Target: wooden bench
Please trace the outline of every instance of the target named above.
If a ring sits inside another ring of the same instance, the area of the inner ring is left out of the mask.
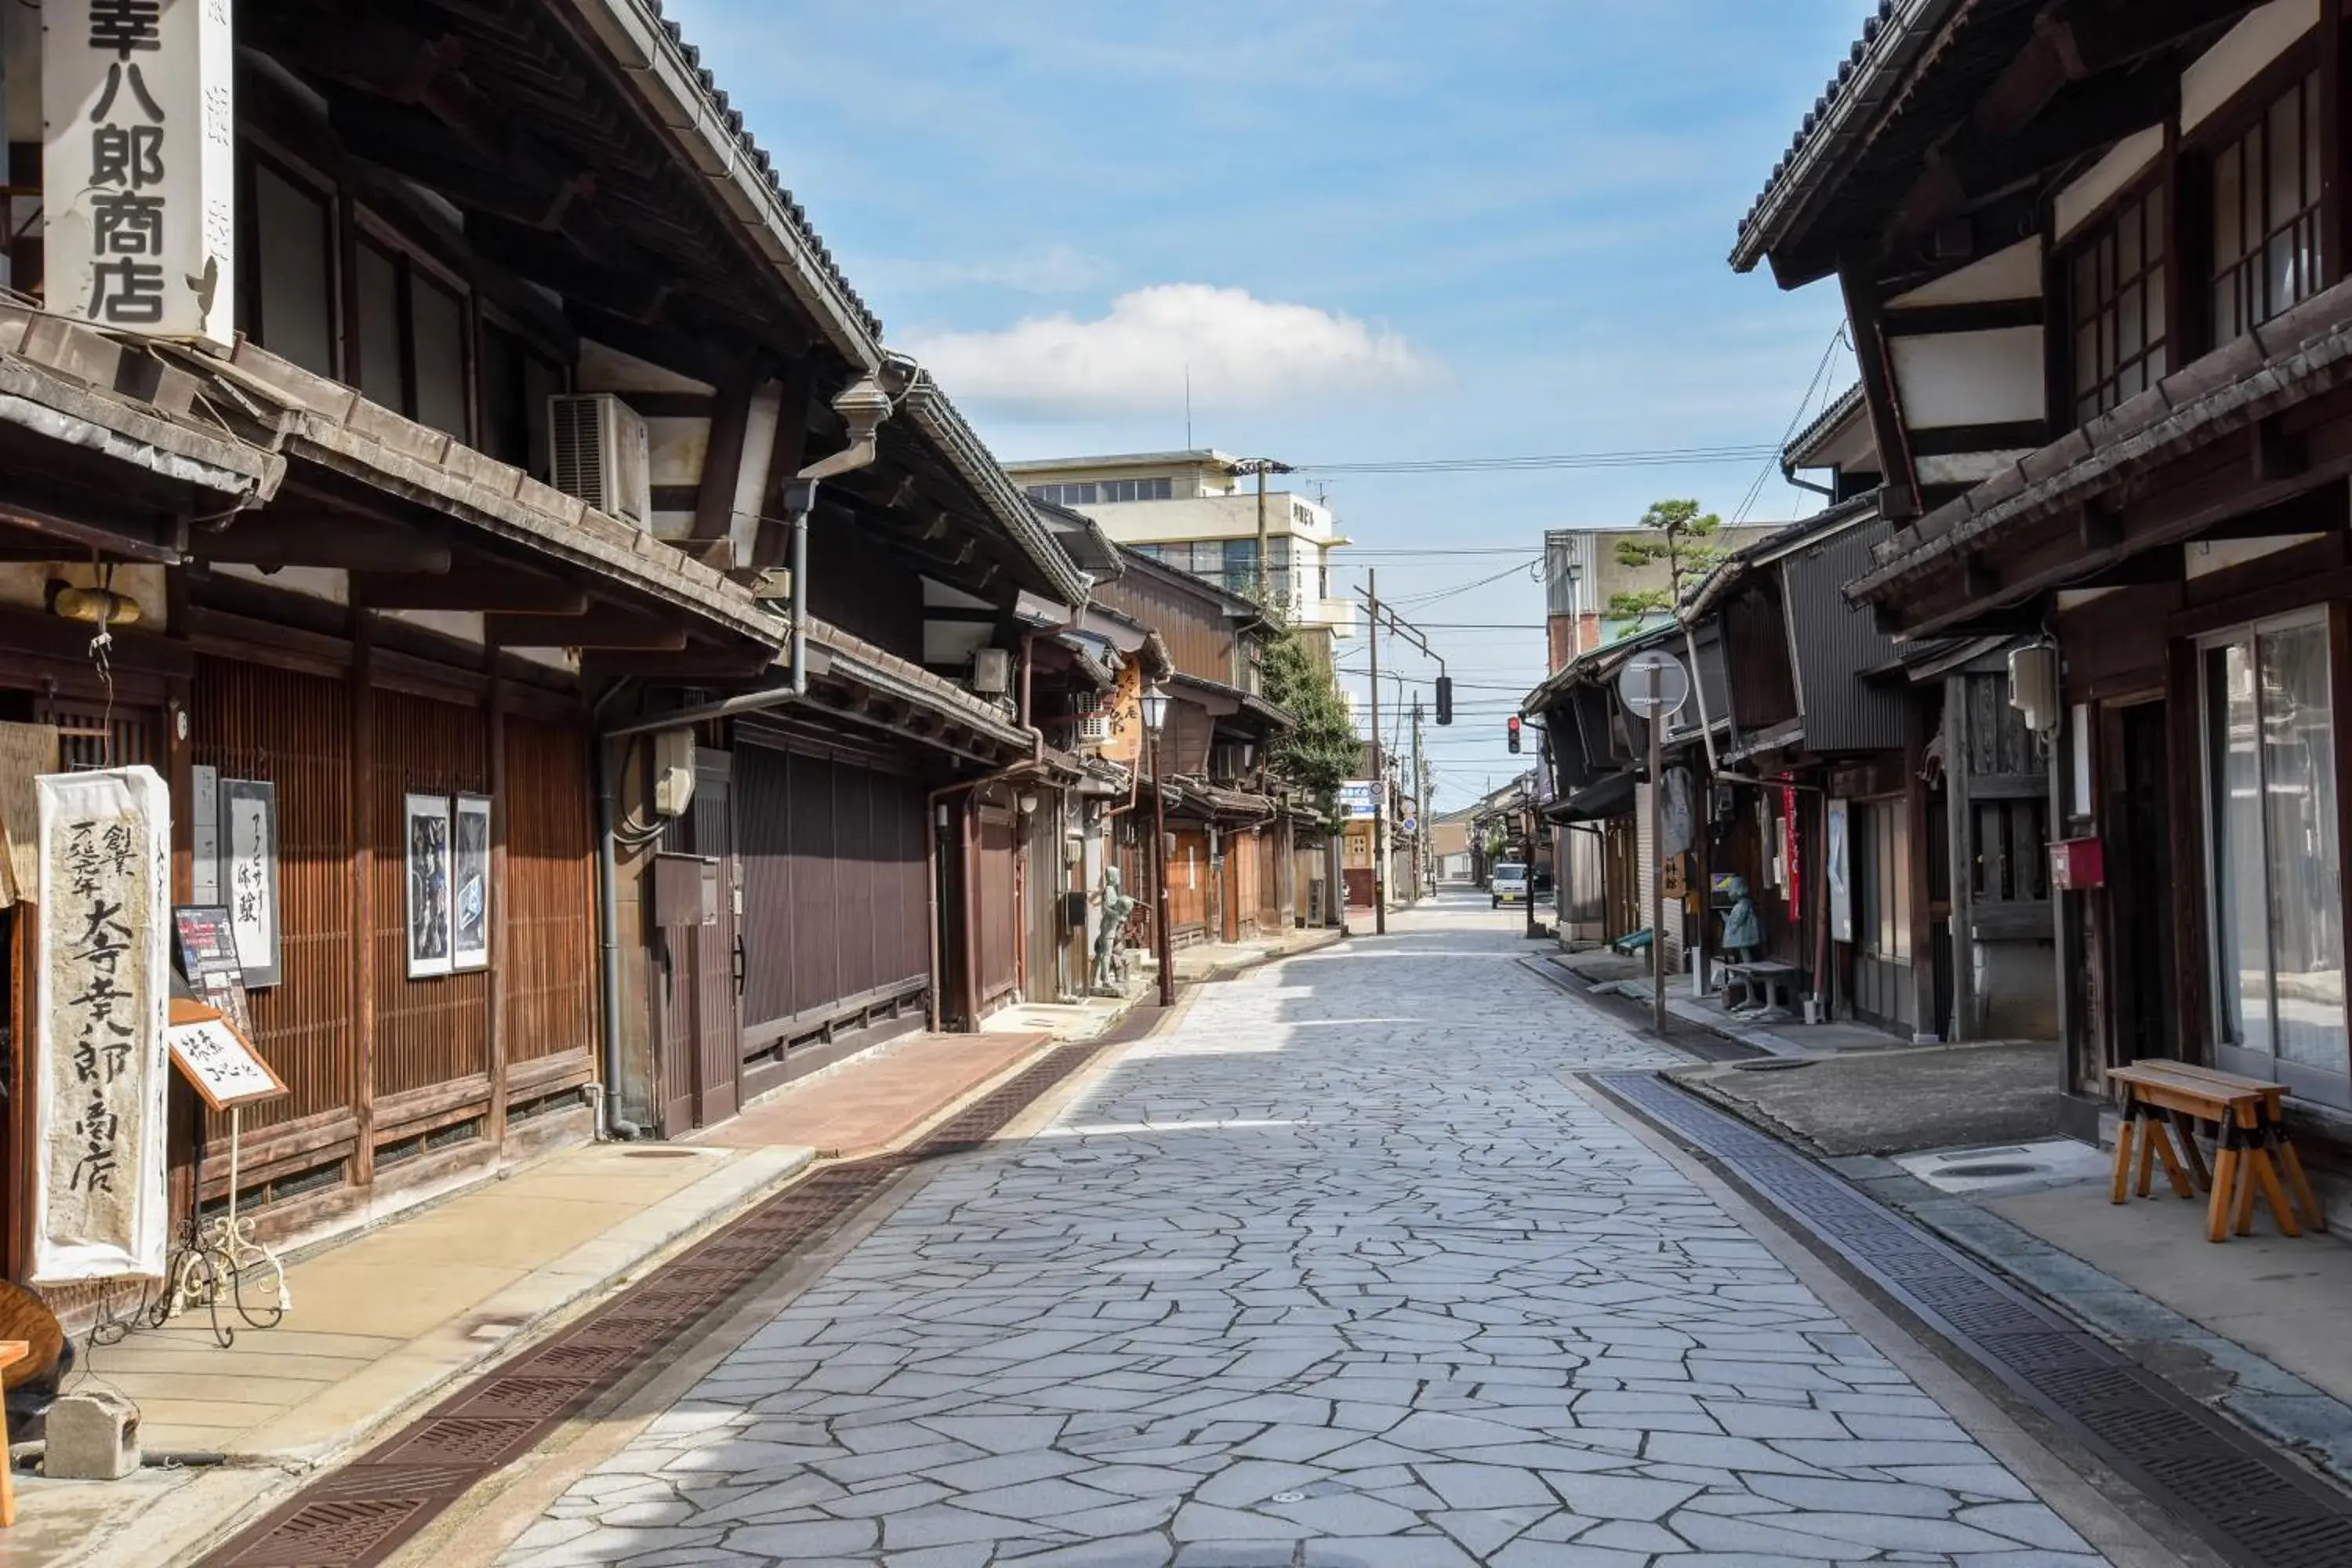
[[[1796,966],[1775,959],[1743,963],[1732,962],[1722,964],[1725,975],[1740,981],[1747,1002],[1754,1002],[1760,992],[1766,1005],[1778,1005],[1792,1015],[1797,1011],[1796,989],[1803,973]],[[1784,992],[1787,999],[1784,1003],[1779,999]]]
[[[2106,1071],[2108,1084],[2122,1090],[2122,1120],[2117,1131],[2111,1202],[2125,1204],[2134,1187],[2135,1144],[2137,1141],[2137,1194],[2150,1195],[2154,1163],[2159,1160],[2177,1195],[2192,1200],[2200,1189],[2209,1191],[2208,1240],[2221,1243],[2231,1234],[2250,1235],[2254,1204],[2259,1194],[2285,1237],[2298,1237],[2304,1227],[2325,1232],[2325,1218],[2284,1124],[2282,1086],[2180,1062],[2149,1059]],[[2215,1123],[2217,1155],[2210,1173],[2198,1143],[2194,1122]],[[2173,1148],[2171,1132],[2180,1134],[2180,1153]]]

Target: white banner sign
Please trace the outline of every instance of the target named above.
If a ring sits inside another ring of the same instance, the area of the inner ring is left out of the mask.
[[[35,1229],[31,1277],[35,1284],[163,1274],[167,1236],[165,1171],[165,1027],[169,994],[169,792],[163,780],[149,767],[44,776],[37,780],[39,847],[37,937]]]
[[[1375,818],[1379,786],[1375,780],[1350,780],[1340,783],[1338,797],[1343,819],[1370,821]]]
[[[1851,878],[1851,802],[1834,799],[1828,801],[1825,815],[1824,871],[1832,941],[1849,943],[1854,941],[1853,902]]]
[[[47,308],[98,325],[157,337],[232,342],[235,253],[233,46],[230,0],[44,0],[42,21],[43,177]]]

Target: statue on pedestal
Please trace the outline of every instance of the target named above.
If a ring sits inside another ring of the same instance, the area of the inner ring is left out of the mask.
[[[1092,988],[1097,994],[1122,994],[1128,969],[1125,949],[1120,945],[1129,916],[1138,901],[1122,891],[1119,872],[1115,866],[1105,868],[1100,921],[1094,948]]]

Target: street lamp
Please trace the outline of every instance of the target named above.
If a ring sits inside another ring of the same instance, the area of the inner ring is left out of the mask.
[[[1175,1000],[1164,818],[1164,797],[1160,784],[1158,743],[1167,718],[1170,700],[1155,681],[1143,690],[1139,701],[1148,740],[1153,805],[1153,839],[1149,859],[1153,880],[1155,941],[1160,1003],[1162,1007],[1172,1006]]]

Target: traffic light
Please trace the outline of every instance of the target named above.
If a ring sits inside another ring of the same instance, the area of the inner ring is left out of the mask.
[[[1450,726],[1453,721],[1453,684],[1449,676],[1441,675],[1435,679],[1435,722],[1440,726]]]
[[[1507,749],[1512,753],[1519,753],[1522,749],[1522,740],[1521,735],[1522,721],[1519,716],[1514,715],[1507,720]]]

